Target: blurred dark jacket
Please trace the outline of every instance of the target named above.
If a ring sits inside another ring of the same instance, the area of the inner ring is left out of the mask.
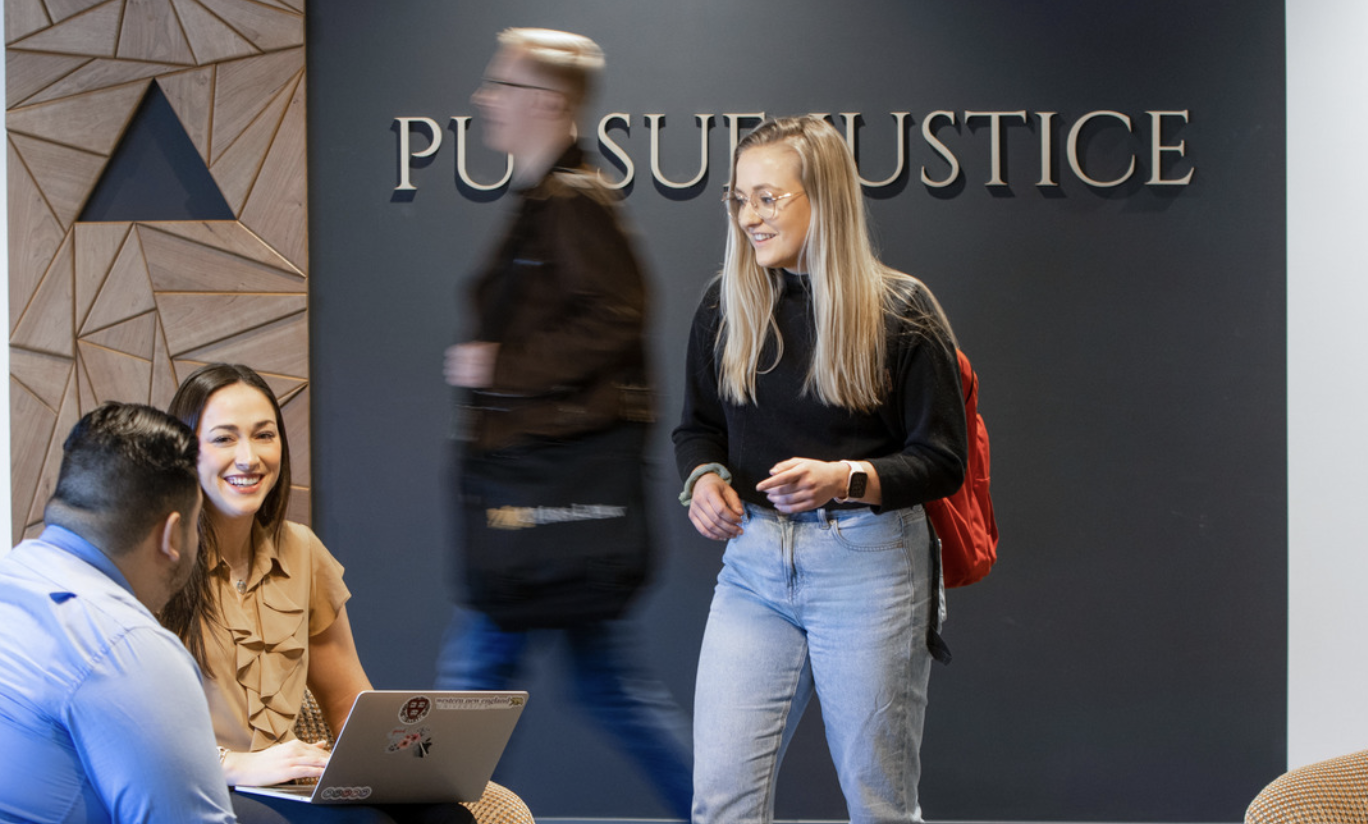
[[[641,267],[617,216],[617,197],[584,162],[582,150],[572,145],[540,182],[523,191],[509,229],[474,282],[471,295],[477,318],[477,340],[500,343],[491,387],[467,393],[462,428],[467,448],[482,453],[536,440],[564,439],[609,428],[620,421],[648,422],[653,416],[645,349],[647,292]]]

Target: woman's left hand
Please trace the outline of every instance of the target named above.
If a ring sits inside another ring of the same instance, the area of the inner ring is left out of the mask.
[[[843,462],[828,462],[796,457],[780,462],[770,469],[770,477],[756,485],[757,491],[764,493],[777,511],[788,514],[814,510],[824,505],[833,498],[845,493],[848,468]]]

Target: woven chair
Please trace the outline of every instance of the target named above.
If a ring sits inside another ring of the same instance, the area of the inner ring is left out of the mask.
[[[503,786],[491,781],[487,785],[479,801],[462,803],[471,811],[476,824],[536,824],[529,809],[519,796]],[[335,738],[311,692],[306,689],[303,703],[294,728],[296,736],[307,743],[325,742],[331,747],[335,742]]]
[[[1246,812],[1245,824],[1368,824],[1368,749],[1356,753],[1311,764],[1288,772],[1273,781],[1256,796]]]

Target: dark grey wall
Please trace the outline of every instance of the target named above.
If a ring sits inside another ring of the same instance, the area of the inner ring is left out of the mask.
[[[1286,747],[1286,467],[1283,5],[1269,0],[1192,3],[986,0],[953,4],[902,0],[645,3],[637,0],[467,2],[331,0],[310,5],[309,36],[315,524],[348,571],[358,645],[379,687],[426,686],[448,612],[449,518],[444,481],[449,394],[441,379],[441,350],[462,334],[459,285],[506,211],[503,197],[475,197],[456,186],[454,134],[412,173],[418,192],[399,198],[395,117],[465,115],[498,30],[514,24],[572,29],[596,38],[610,57],[605,86],[591,113],[629,112],[632,128],[613,132],[638,168],[626,202],[654,276],[657,313],[654,340],[665,423],[657,433],[659,477],[655,496],[667,567],[640,612],[657,670],[686,705],[719,549],[694,534],[678,505],[666,431],[678,411],[682,350],[694,302],[721,259],[727,138],[722,112],[860,112],[864,176],[878,180],[893,172],[893,110],[910,112],[905,176],[869,198],[885,260],[924,278],[940,296],[981,376],[983,410],[993,439],[994,495],[1003,534],[1000,563],[986,582],[950,593],[952,666],[934,671],[921,783],[926,814],[934,819],[1237,820],[1254,792],[1283,769]],[[543,816],[653,816],[662,808],[559,691],[559,660],[550,651],[533,667],[529,713],[500,773]],[[1070,124],[1100,108],[1129,114],[1137,134],[1100,124],[1085,135],[1085,163],[1104,178],[1137,155],[1137,182],[1150,176],[1147,109],[1190,109],[1191,122],[1171,124],[1167,142],[1186,141],[1186,158],[1169,155],[1169,177],[1196,168],[1191,186],[1091,188],[1070,174],[1062,149]],[[779,783],[780,818],[840,818],[844,812],[816,717],[809,713]],[[964,110],[1055,111],[1055,188],[1039,188],[1039,121],[1004,128],[1006,187],[988,187],[990,131]],[[678,180],[697,171],[697,113],[714,113],[708,180],[683,194],[651,183],[647,113],[665,113],[663,171]],[[939,177],[946,167],[919,136],[925,115],[940,108],[959,112],[959,123],[938,130],[964,166],[959,185],[931,190],[917,178],[922,164]],[[471,173],[489,181],[495,165],[471,130]]]

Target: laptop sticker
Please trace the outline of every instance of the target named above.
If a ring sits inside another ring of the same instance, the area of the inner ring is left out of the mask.
[[[426,726],[420,727],[396,728],[389,733],[389,743],[386,749],[387,753],[411,752],[415,757],[422,758],[429,754],[433,743],[430,728]]]
[[[525,695],[509,695],[500,694],[496,695],[440,696],[436,700],[436,709],[440,711],[445,710],[465,710],[502,709],[524,705],[526,700]]]
[[[399,710],[399,720],[408,725],[416,724],[427,716],[431,708],[432,703],[428,697],[419,695],[410,699]]]

